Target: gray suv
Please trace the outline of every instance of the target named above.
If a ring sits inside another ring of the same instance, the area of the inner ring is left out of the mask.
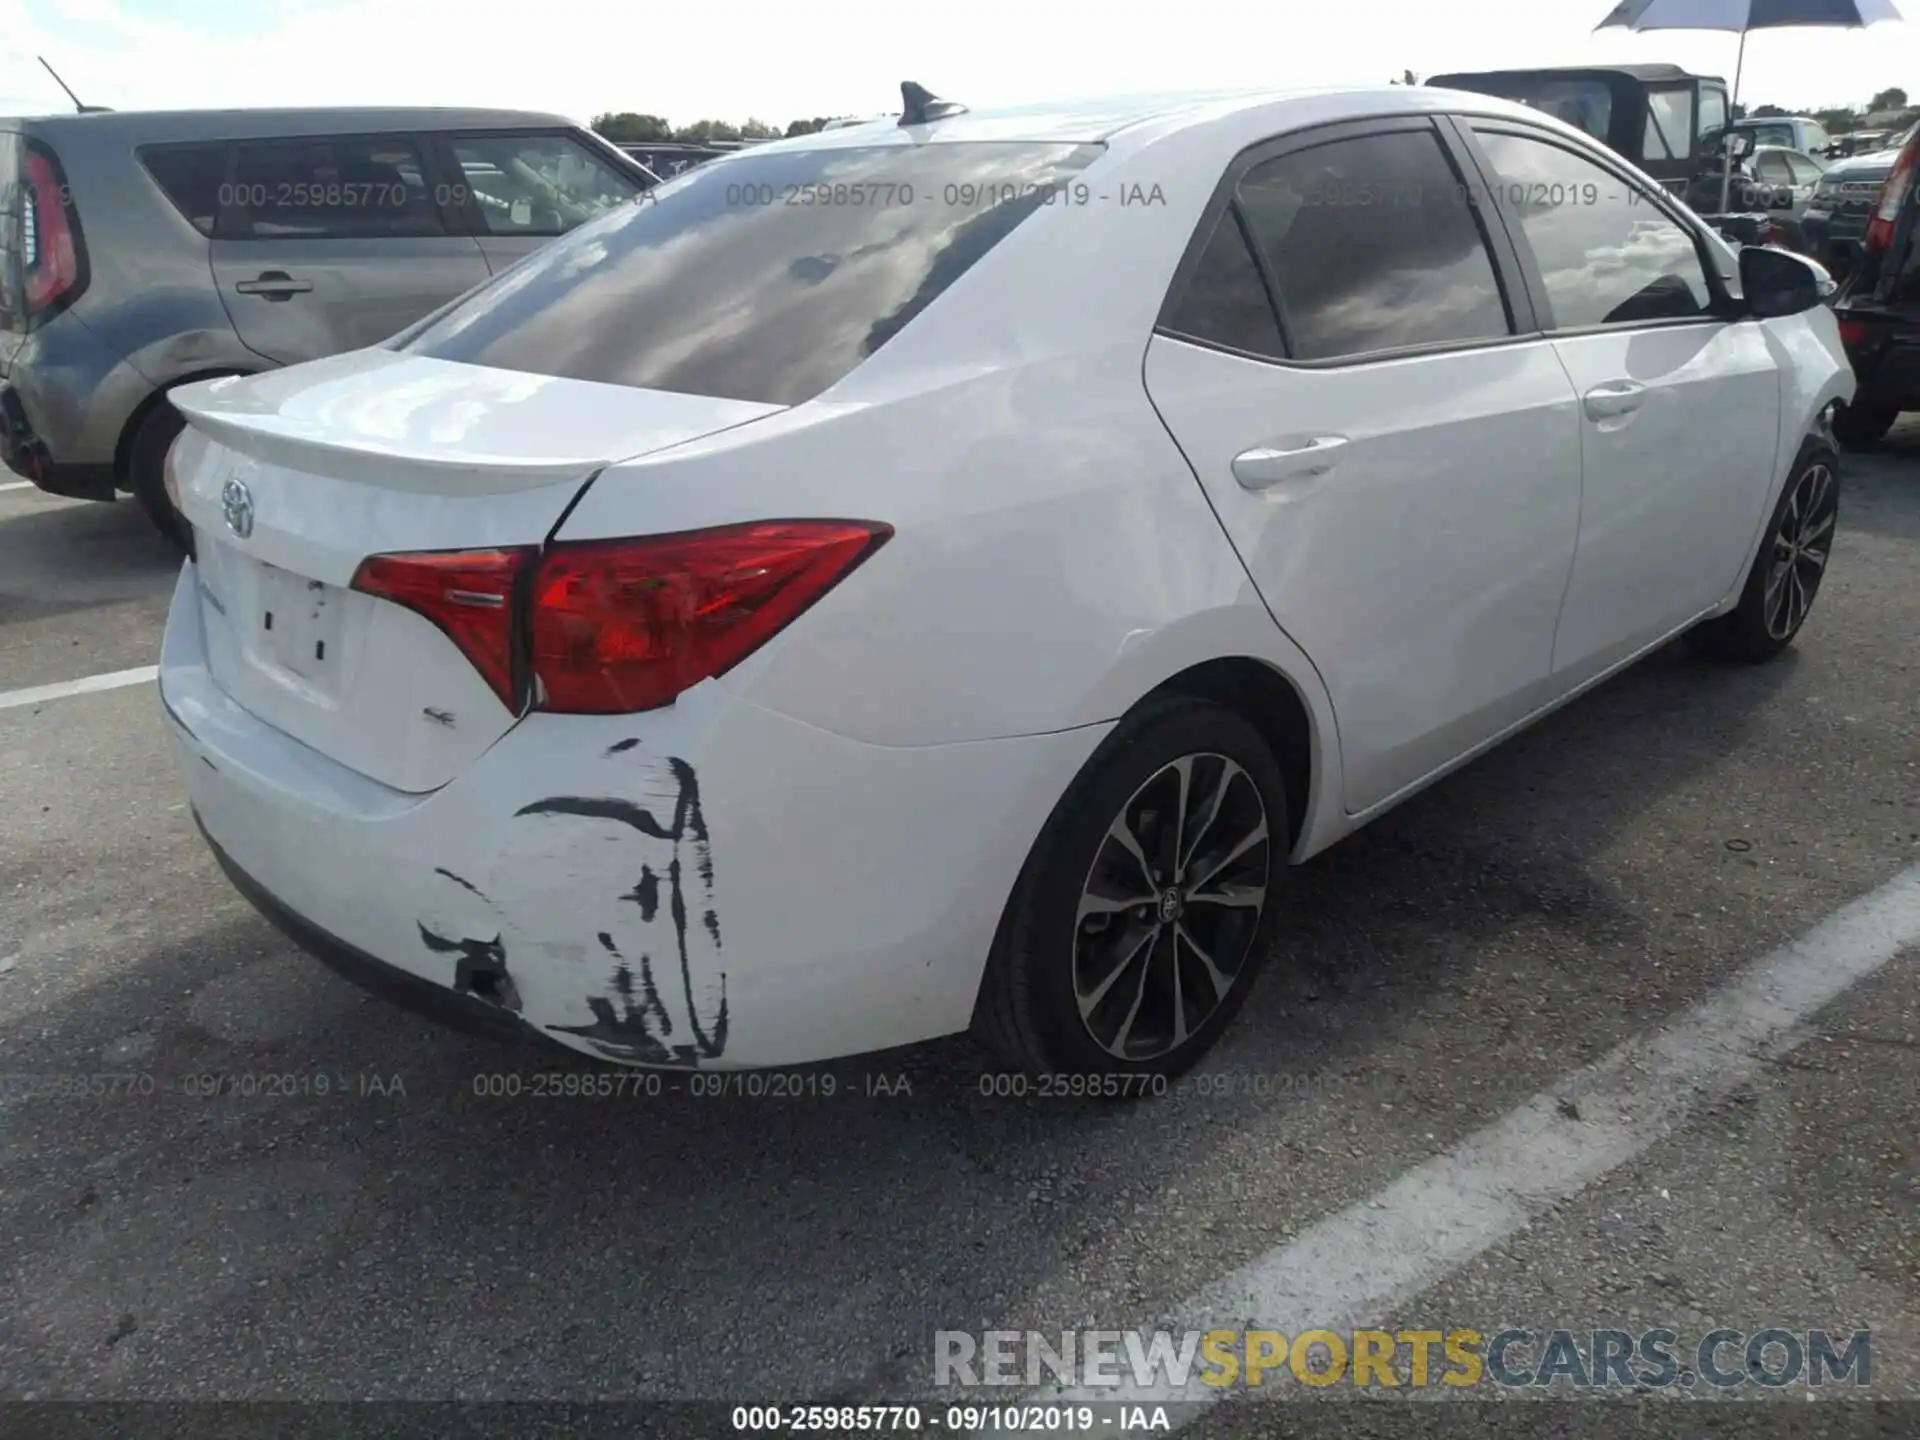
[[[176,543],[183,535],[162,483],[162,462],[182,423],[165,395],[183,381],[272,368],[376,344],[487,279],[553,237],[651,188],[655,176],[617,148],[560,117],[509,111],[437,109],[341,110],[334,109],[76,114],[0,121],[0,459],[50,493],[104,501],[128,491]]]

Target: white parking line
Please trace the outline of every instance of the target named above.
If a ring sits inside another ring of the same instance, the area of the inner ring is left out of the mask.
[[[8,491],[29,488],[33,488],[33,482],[27,481],[17,481],[13,482],[0,482],[0,491]]]
[[[1631,1040],[1360,1203],[1327,1218],[1181,1303],[1141,1333],[1143,1345],[1155,1328],[1175,1332],[1266,1327],[1292,1337],[1306,1330],[1367,1326],[1523,1228],[1544,1211],[1632,1159],[1807,1038],[1802,1021],[1920,940],[1920,867],[1913,867],[1749,967],[1662,1029]],[[1027,1399],[1136,1403],[1217,1401],[1229,1393],[1190,1377],[1185,1387],[1138,1388],[1130,1377],[1123,1386],[1049,1390]]]
[[[40,703],[69,696],[109,690],[153,681],[157,675],[157,666],[148,666],[90,676],[75,680],[4,692],[0,692],[0,710]]]

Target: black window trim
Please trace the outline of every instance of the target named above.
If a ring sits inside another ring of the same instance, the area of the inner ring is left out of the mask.
[[[272,136],[248,136],[227,141],[226,189],[230,200],[243,147],[283,144],[333,144],[358,141],[403,141],[413,146],[420,160],[422,177],[444,229],[439,233],[391,235],[261,235],[237,230],[237,217],[244,216],[245,208],[230,203],[219,205],[212,239],[237,243],[274,244],[298,242],[344,243],[430,240],[473,236],[459,210],[438,200],[444,182],[430,132],[386,129],[351,132],[319,132]]]
[[[183,220],[195,234],[209,241],[220,233],[221,212],[224,208],[218,195],[231,183],[234,160],[233,142],[228,140],[148,141],[136,146],[133,153],[140,168],[167,206]],[[205,232],[200,231],[182,205],[167,189],[152,168],[151,157],[160,154],[171,154],[194,150],[222,151],[222,180],[216,192],[214,212],[211,229]]]
[[[431,137],[437,163],[447,176],[461,176],[457,184],[465,184],[464,170],[453,147],[458,141],[475,140],[562,139],[574,145],[584,154],[634,182],[636,196],[647,192],[660,182],[645,167],[615,148],[611,156],[599,148],[583,142],[583,132],[568,126],[542,126],[525,128],[495,128],[434,131]],[[455,207],[465,232],[479,240],[528,238],[555,239],[579,226],[553,231],[517,230],[499,233],[488,228],[483,214],[469,191],[463,203]]]
[[[1556,339],[1638,331],[1727,324],[1741,317],[1741,309],[1728,287],[1701,227],[1685,214],[1665,188],[1634,177],[1612,151],[1510,116],[1467,111],[1447,117],[1477,172],[1482,192],[1494,196],[1494,207],[1517,255],[1519,270],[1544,333]],[[1639,203],[1650,205],[1690,237],[1714,302],[1705,315],[1564,328],[1557,325],[1535,253],[1525,236],[1522,221],[1504,197],[1504,186],[1474,134],[1480,129],[1547,143],[1596,165],[1642,196]]]
[[[1405,112],[1305,127],[1255,142],[1234,155],[1203,212],[1169,284],[1155,326],[1155,333],[1189,344],[1283,368],[1303,370],[1335,370],[1405,359],[1478,351],[1540,341],[1544,336],[1533,312],[1532,293],[1524,284],[1518,256],[1504,227],[1489,219],[1467,175],[1479,173],[1453,128],[1436,112]],[[1510,326],[1509,335],[1385,348],[1323,359],[1257,354],[1182,332],[1172,323],[1191,279],[1223,216],[1233,214],[1259,270],[1284,341],[1291,353],[1291,328],[1267,259],[1240,215],[1238,185],[1250,169],[1271,159],[1351,139],[1402,132],[1432,133],[1464,193],[1481,233]]]

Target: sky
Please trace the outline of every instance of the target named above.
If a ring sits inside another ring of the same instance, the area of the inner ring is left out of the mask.
[[[946,0],[713,0],[672,5],[636,0],[157,0],[0,0],[0,115],[69,109],[69,102],[33,58],[44,54],[83,101],[125,109],[277,105],[459,104],[555,111],[583,121],[606,110],[659,113],[674,121],[879,114],[896,108],[904,78],[975,107],[1153,91],[1255,85],[1379,84],[1399,75],[1551,64],[1663,61],[1732,80],[1738,38],[1709,32],[1592,32],[1612,0],[1177,0]],[[1854,30],[1761,31],[1749,41],[1742,98],[1796,110],[1860,103],[1890,85],[1920,92],[1920,0],[1915,0],[1914,22]]]

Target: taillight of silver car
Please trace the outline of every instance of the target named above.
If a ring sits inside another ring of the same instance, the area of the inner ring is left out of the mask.
[[[765,643],[844,578],[892,535],[892,526],[873,522],[797,520],[760,522],[636,539],[559,542],[548,547],[379,555],[361,562],[352,588],[406,606],[433,622],[459,647],[509,709],[534,708],[561,713],[625,713],[661,707],[704,679],[723,674]]]

